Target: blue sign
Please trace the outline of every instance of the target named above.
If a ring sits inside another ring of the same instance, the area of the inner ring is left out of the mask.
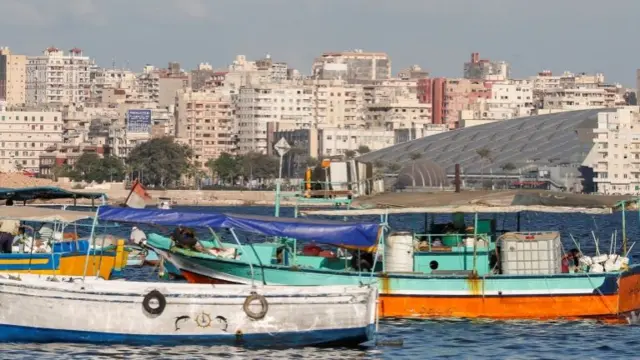
[[[151,116],[151,110],[143,109],[138,110],[128,110],[127,115],[127,131],[137,133],[150,133],[152,121]]]

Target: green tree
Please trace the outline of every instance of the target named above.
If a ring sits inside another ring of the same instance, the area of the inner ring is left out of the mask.
[[[351,159],[356,156],[356,151],[352,150],[346,150],[344,153],[345,158],[347,159]]]
[[[319,163],[318,159],[313,157],[307,157],[306,161],[305,162],[307,167],[314,167],[318,165]]]
[[[100,181],[111,181],[109,182],[118,181],[123,181],[125,177],[126,172],[126,168],[123,160],[115,156],[108,155],[100,160],[101,168],[101,177]]]
[[[501,166],[501,169],[506,172],[510,172],[516,170],[517,167],[512,163],[511,162],[507,162]]]
[[[360,145],[357,150],[357,153],[361,155],[371,152],[370,148],[368,146],[364,145]]]
[[[256,152],[251,152],[239,157],[239,161],[242,175],[247,179],[251,180],[256,179],[272,179],[278,177],[279,165],[279,158],[275,156],[270,156]]]
[[[83,180],[88,182],[97,181],[101,181],[102,175],[102,165],[100,157],[95,153],[84,153],[76,159],[74,166],[75,174],[73,174],[72,180],[77,181],[81,181]]]
[[[224,181],[229,181],[232,186],[235,179],[240,172],[240,168],[238,158],[228,153],[224,152],[216,159],[212,159],[207,163],[207,167],[211,170],[212,174],[216,174],[218,177]]]
[[[134,173],[138,173],[144,183],[162,187],[178,183],[182,175],[186,175],[190,169],[193,152],[191,148],[183,144],[175,143],[172,137],[164,137],[154,139],[138,145],[132,149],[128,157],[127,162],[132,168]]]
[[[388,164],[387,165],[387,170],[391,173],[396,173],[401,169],[401,165],[400,165],[397,163],[390,163]]]

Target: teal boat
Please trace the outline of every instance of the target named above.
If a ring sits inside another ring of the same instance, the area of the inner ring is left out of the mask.
[[[530,192],[525,196],[530,205],[521,205],[523,198],[513,197],[511,204],[500,201],[500,206],[475,204],[422,208],[316,211],[318,215],[352,216],[357,215],[382,215],[381,225],[376,248],[353,250],[338,250],[334,253],[319,246],[309,245],[300,252],[298,240],[286,239],[242,246],[232,243],[221,243],[219,248],[236,248],[235,258],[225,258],[206,253],[171,248],[162,256],[169,256],[188,281],[197,283],[212,282],[247,283],[251,281],[251,267],[259,281],[271,285],[346,285],[372,282],[381,290],[380,315],[386,317],[451,317],[507,319],[597,319],[616,322],[630,322],[639,317],[640,301],[640,264],[630,264],[625,235],[620,242],[623,246],[622,255],[599,253],[592,257],[562,247],[559,233],[551,231],[498,231],[494,217],[482,218],[483,214],[508,213],[518,214],[523,211],[562,213],[610,214],[615,209],[625,210],[629,203],[602,204],[600,199],[591,195],[574,199],[555,201],[544,193],[540,194],[542,205],[532,204]],[[389,231],[387,217],[397,213],[454,214],[451,223],[433,224],[423,233]],[[464,224],[463,213],[474,214],[473,223]],[[335,239],[334,244],[340,245],[340,239]],[[576,241],[575,246],[579,251],[580,244]]]

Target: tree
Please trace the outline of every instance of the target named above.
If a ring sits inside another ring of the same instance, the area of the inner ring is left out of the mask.
[[[512,163],[511,162],[507,162],[501,166],[501,169],[506,172],[510,172],[516,170],[517,167]]]
[[[66,175],[70,177],[75,181],[99,182],[110,181],[123,181],[125,174],[125,167],[122,160],[114,156],[106,156],[101,159],[97,153],[83,153],[76,161],[73,171],[65,171]],[[60,175],[53,174],[56,176],[62,176]]]
[[[250,180],[256,179],[272,179],[278,177],[279,165],[279,157],[271,156],[256,152],[250,152],[238,158],[241,170],[241,174],[246,178]]]
[[[370,152],[371,151],[369,147],[365,145],[360,145],[357,150],[358,154],[362,155]]]
[[[389,163],[387,166],[387,170],[391,173],[397,173],[401,168],[401,166],[397,163]]]
[[[228,180],[232,186],[235,179],[240,172],[240,165],[237,158],[232,155],[228,153],[224,152],[215,160],[211,160],[207,163],[207,167],[211,170],[213,174],[217,174],[218,177],[224,181]]]
[[[372,165],[373,165],[374,173],[374,177],[382,177],[384,174],[384,169],[386,164],[381,160],[377,159],[379,160],[375,160]]]
[[[154,139],[138,145],[132,149],[128,157],[127,161],[131,166],[133,170],[144,183],[162,187],[176,183],[180,180],[181,176],[186,174],[189,170],[193,153],[192,149],[186,145],[175,143],[172,137],[163,137]]]
[[[356,151],[352,150],[346,150],[344,153],[345,158],[347,159],[351,159],[356,156]]]
[[[412,161],[412,176],[411,174],[412,180],[412,186],[414,187],[416,186],[415,179],[416,174],[415,173],[415,165],[418,159],[422,158],[422,154],[415,152],[414,152],[410,154],[410,158]]]
[[[481,179],[482,187],[484,187],[484,163],[487,162],[491,162],[493,161],[492,157],[492,153],[490,149],[486,147],[484,147],[476,150],[476,154],[477,153],[481,160]]]
[[[309,167],[313,167],[317,166],[319,162],[317,158],[311,157],[307,157],[306,162],[306,166]]]

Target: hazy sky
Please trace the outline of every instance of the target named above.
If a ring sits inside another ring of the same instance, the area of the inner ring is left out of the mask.
[[[385,51],[391,56],[394,73],[409,65],[418,64],[436,76],[461,76],[463,64],[474,50],[480,53],[481,58],[510,61],[514,77],[531,75],[541,70],[605,73],[607,80],[635,87],[635,69],[640,67],[640,48],[636,39],[640,34],[640,0],[286,0],[0,0],[0,45],[8,46],[18,53],[38,54],[50,44],[67,50],[77,45],[101,65],[109,67],[115,57],[117,65],[139,70],[146,63],[165,67],[168,61],[179,61],[187,70],[202,62],[209,62],[215,67],[224,67],[239,53],[254,59],[269,53],[273,59],[286,61],[307,75],[314,57],[324,51],[337,51],[358,48],[371,51]]]

